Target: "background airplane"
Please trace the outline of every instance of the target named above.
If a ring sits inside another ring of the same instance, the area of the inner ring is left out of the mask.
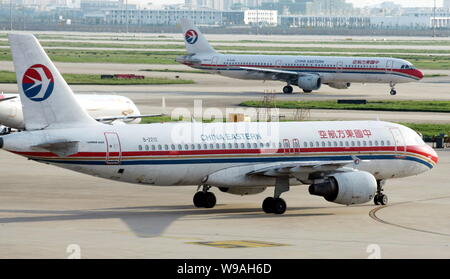
[[[24,111],[25,131],[0,137],[0,148],[42,163],[47,163],[79,172],[114,180],[139,184],[169,186],[198,185],[203,189],[194,195],[194,206],[209,208],[216,206],[216,196],[209,190],[214,186],[227,193],[241,195],[261,193],[269,186],[275,187],[273,196],[266,198],[262,205],[264,212],[282,214],[286,209],[286,202],[279,196],[295,185],[308,184],[310,194],[324,197],[327,201],[345,205],[364,203],[374,199],[375,204],[387,204],[387,196],[382,193],[384,180],[415,175],[430,170],[438,161],[437,154],[413,130],[398,124],[378,121],[260,122],[221,123],[172,123],[116,125],[109,125],[97,122],[80,106],[71,90],[34,36],[27,34],[10,34],[9,38]],[[25,76],[41,79],[44,74],[49,81],[48,86],[37,86]],[[34,71],[37,66],[42,71]]]
[[[162,114],[150,114],[142,115],[133,101],[126,97],[117,95],[102,95],[76,94],[75,97],[80,104],[88,113],[91,116],[97,120],[102,122],[109,123],[115,121],[120,121],[126,123],[140,123],[142,117],[158,116]],[[25,129],[24,117],[23,116],[21,100],[19,94],[2,94],[0,96],[0,124],[13,129],[17,129],[21,130]]]
[[[293,85],[297,86],[307,93],[317,90],[324,84],[337,89],[346,89],[353,83],[385,83],[390,85],[390,95],[396,95],[395,84],[421,80],[424,74],[411,63],[402,59],[374,57],[342,57],[320,56],[263,55],[220,54],[209,43],[197,27],[193,25],[191,21],[184,19],[181,23],[186,48],[188,55],[176,57],[176,61],[191,67],[233,78],[261,80],[278,80],[288,83],[283,89],[283,93],[293,93]]]

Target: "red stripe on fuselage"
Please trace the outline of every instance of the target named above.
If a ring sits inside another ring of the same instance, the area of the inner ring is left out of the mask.
[[[355,153],[356,156],[358,152],[395,152],[397,147],[391,146],[387,147],[332,147],[310,148],[289,148],[273,149],[269,148],[255,149],[224,149],[202,150],[157,151],[134,151],[122,152],[122,157],[133,156],[175,156],[198,155],[222,155],[245,154],[286,154],[301,153],[305,154],[322,153]],[[406,152],[416,154],[427,157],[436,163],[438,162],[438,157],[435,151],[427,145],[421,146],[406,146]],[[12,152],[22,156],[33,157],[40,157],[55,158],[59,156],[50,152],[20,152],[12,151]],[[68,156],[68,158],[106,157],[107,153],[105,152],[81,152]],[[119,156],[119,152],[109,153],[109,156]]]

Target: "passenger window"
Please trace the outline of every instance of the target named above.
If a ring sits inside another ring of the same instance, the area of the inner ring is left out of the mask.
[[[345,141],[345,146],[348,147],[349,147],[349,142],[347,141]]]
[[[374,146],[378,146],[378,141],[374,141]]]
[[[244,149],[245,148],[245,144],[243,143],[241,143],[241,148]]]
[[[195,144],[191,144],[191,150],[195,150]]]
[[[167,150],[169,149],[168,145],[164,145],[164,149]]]
[[[187,150],[189,149],[189,145],[185,144],[184,149]]]
[[[147,145],[145,145],[145,150],[148,151],[149,150],[149,146]]]
[[[178,150],[182,150],[182,145],[179,144],[178,146]]]
[[[256,149],[258,147],[256,143],[253,143],[253,148]]]
[[[160,145],[158,145],[158,150],[162,150],[162,146]]]
[[[156,147],[155,149],[155,145],[152,145],[151,148],[152,151],[155,151]]]
[[[249,143],[247,143],[247,148],[250,149],[251,148],[251,144]]]
[[[351,145],[352,147],[355,146],[355,142],[353,141],[351,141]]]
[[[313,142],[310,142],[310,146],[311,148],[315,146],[314,145]]]
[[[372,141],[369,141],[369,146],[372,146]]]
[[[216,143],[216,149],[219,149],[220,148],[220,144]]]
[[[142,145],[139,145],[138,147],[139,151],[142,151]]]
[[[333,142],[334,147],[337,147],[338,145],[339,144],[335,141],[336,142]]]
[[[222,143],[222,149],[226,149],[226,144],[224,143]]]
[[[322,141],[321,143],[322,147],[325,147],[325,142]]]
[[[234,146],[237,150],[239,146],[238,143],[235,143]]]
[[[211,150],[214,149],[214,145],[212,144],[210,144],[209,147]]]
[[[304,147],[307,148],[308,146],[307,142],[304,142]]]
[[[387,140],[386,145],[389,146],[390,146],[390,142],[391,141]]]
[[[357,141],[357,145],[358,147],[361,146],[361,142],[359,141]]]
[[[175,150],[175,145],[172,144],[171,146],[171,150]]]
[[[320,146],[318,141],[317,140],[315,144],[317,148],[318,147]]]
[[[230,143],[228,143],[228,149],[232,149],[232,144]]]
[[[384,146],[384,141],[383,140],[380,142],[380,146]]]
[[[208,148],[207,144],[203,144],[203,149],[205,150],[209,149]]]

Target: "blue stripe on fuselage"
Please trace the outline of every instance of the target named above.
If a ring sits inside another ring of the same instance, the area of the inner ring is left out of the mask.
[[[232,163],[263,163],[278,162],[301,161],[322,161],[345,160],[353,160],[351,156],[322,156],[320,157],[263,157],[227,158],[206,158],[180,159],[176,158],[168,159],[161,159],[129,160],[121,161],[119,165],[171,165],[194,164]],[[408,160],[417,162],[425,165],[431,169],[433,165],[426,161],[418,158],[404,155],[355,155],[362,160]],[[110,165],[104,160],[88,161],[41,159],[35,159],[36,161],[52,163],[72,164],[79,165]]]

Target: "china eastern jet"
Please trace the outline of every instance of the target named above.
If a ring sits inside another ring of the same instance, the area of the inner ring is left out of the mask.
[[[390,95],[396,95],[395,84],[417,81],[423,79],[423,73],[411,63],[402,59],[374,57],[350,57],[273,55],[220,54],[208,42],[198,28],[186,19],[182,19],[181,23],[187,55],[177,57],[176,61],[194,68],[233,78],[255,80],[277,80],[287,83],[282,92],[288,94],[293,92],[293,85],[298,87],[307,93],[320,89],[322,84],[339,89],[346,89],[353,83],[385,83],[390,85]]]
[[[425,144],[416,132],[402,125],[379,121],[256,122],[220,123],[184,122],[149,124],[109,125],[95,121],[77,102],[72,91],[32,34],[10,34],[9,39],[22,102],[26,130],[0,137],[0,148],[41,163],[50,164],[78,172],[118,181],[138,184],[166,186],[180,186],[199,185],[192,201],[196,207],[213,208],[217,200],[211,189],[216,187],[223,192],[237,195],[258,194],[273,186],[273,193],[263,201],[262,207],[265,213],[283,214],[286,209],[286,203],[280,196],[294,186],[309,185],[309,194],[324,197],[327,201],[345,205],[365,203],[374,200],[374,204],[387,204],[387,197],[383,192],[384,182],[389,179],[418,175],[433,168],[438,163],[438,156],[432,148]],[[47,86],[36,86],[27,76],[42,80],[44,74],[49,81]]]

